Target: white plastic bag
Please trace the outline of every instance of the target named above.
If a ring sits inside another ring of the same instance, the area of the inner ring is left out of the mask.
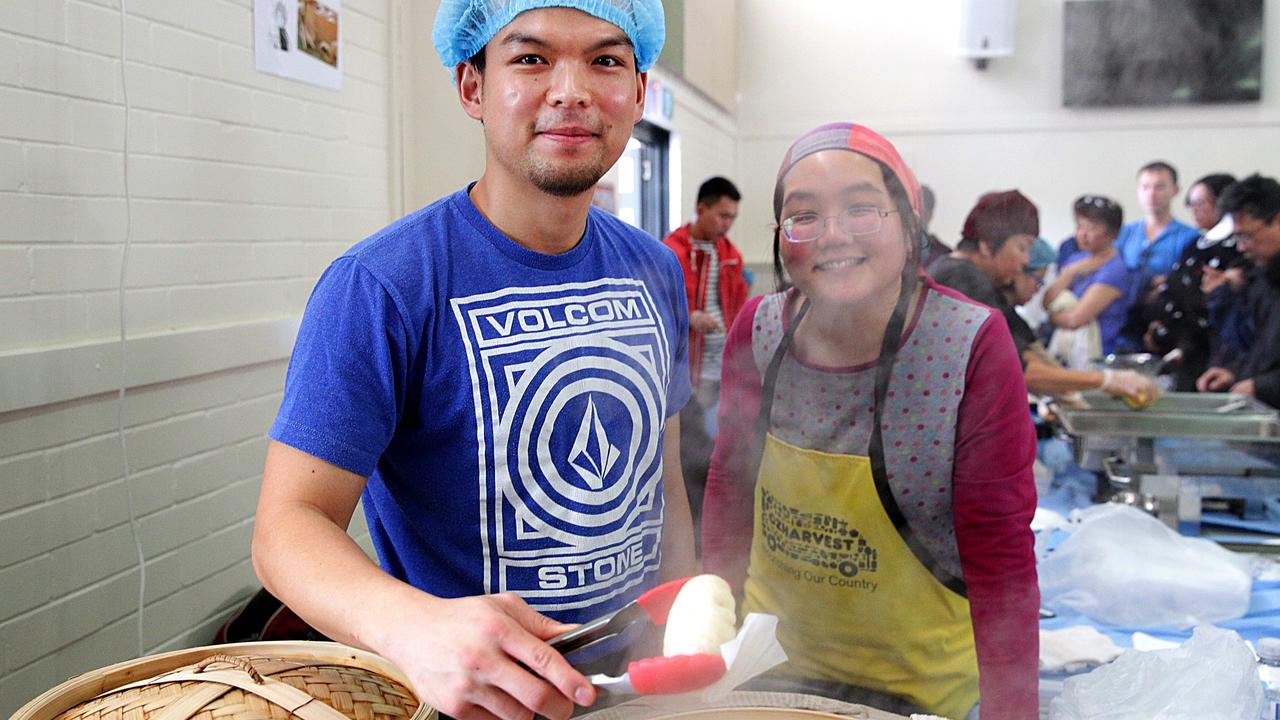
[[[1098,622],[1116,626],[1188,628],[1201,623],[1215,623],[1242,617],[1248,611],[1252,581],[1247,560],[1207,540],[1178,535],[1152,516],[1132,507],[1116,504],[1102,504],[1072,515],[1080,521],[1074,532],[1038,564],[1038,573],[1043,605],[1060,612],[1075,610]]]
[[[1146,652],[1128,650],[1115,661],[1084,675],[1066,679],[1062,694],[1051,702],[1049,720],[1252,720],[1261,714],[1263,696],[1254,654],[1247,644],[1234,632],[1200,625],[1186,643],[1176,648]]]

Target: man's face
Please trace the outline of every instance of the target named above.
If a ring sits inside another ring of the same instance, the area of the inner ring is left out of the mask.
[[[1026,234],[1012,235],[998,250],[990,253],[989,274],[996,285],[1002,287],[1007,286],[1016,280],[1030,260],[1030,247],[1034,240],[1033,236]]]
[[[1264,265],[1280,253],[1280,214],[1272,219],[1270,223],[1266,223],[1245,212],[1234,212],[1232,216],[1239,248],[1257,265]]]
[[[701,238],[710,241],[716,241],[727,235],[737,216],[739,203],[726,196],[722,196],[710,205],[703,203],[697,203],[695,223]]]
[[[1145,170],[1139,174],[1137,187],[1140,204],[1146,212],[1167,212],[1170,208],[1171,202],[1178,192],[1178,188],[1169,172],[1165,170]]]
[[[524,11],[498,32],[485,47],[485,70],[482,74],[466,63],[457,70],[460,99],[468,114],[483,122],[488,158],[486,175],[504,175],[516,182],[526,181],[547,194],[568,198],[590,191],[602,175],[617,161],[643,112],[647,74],[637,74],[633,49],[625,33],[616,26],[578,10],[558,7]]]

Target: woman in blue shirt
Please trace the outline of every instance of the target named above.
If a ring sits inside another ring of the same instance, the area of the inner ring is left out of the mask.
[[[1096,320],[1099,327],[1103,354],[1114,352],[1115,341],[1125,320],[1129,305],[1128,296],[1134,277],[1113,245],[1122,225],[1122,209],[1115,201],[1103,196],[1085,195],[1074,202],[1076,230],[1075,237],[1080,249],[1069,258],[1056,279],[1046,290],[1043,301],[1048,310],[1063,291],[1069,289],[1079,300],[1072,308],[1049,313],[1049,321],[1057,328],[1076,329]]]

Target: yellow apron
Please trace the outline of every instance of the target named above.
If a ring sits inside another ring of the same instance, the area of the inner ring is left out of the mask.
[[[900,696],[935,714],[962,719],[978,700],[978,673],[968,600],[944,586],[914,555],[890,519],[878,498],[869,457],[830,454],[792,446],[767,434],[755,492],[755,523],[743,612],[766,612],[779,617],[779,639],[790,659],[780,670],[781,674],[835,681]]]

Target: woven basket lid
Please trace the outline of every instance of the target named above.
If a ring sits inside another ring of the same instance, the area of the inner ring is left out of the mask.
[[[380,657],[332,643],[283,642],[216,646],[124,663],[75,678],[30,702],[14,718],[36,720],[286,720],[427,720],[435,716],[407,687],[402,675]],[[171,663],[154,659],[171,657]]]

